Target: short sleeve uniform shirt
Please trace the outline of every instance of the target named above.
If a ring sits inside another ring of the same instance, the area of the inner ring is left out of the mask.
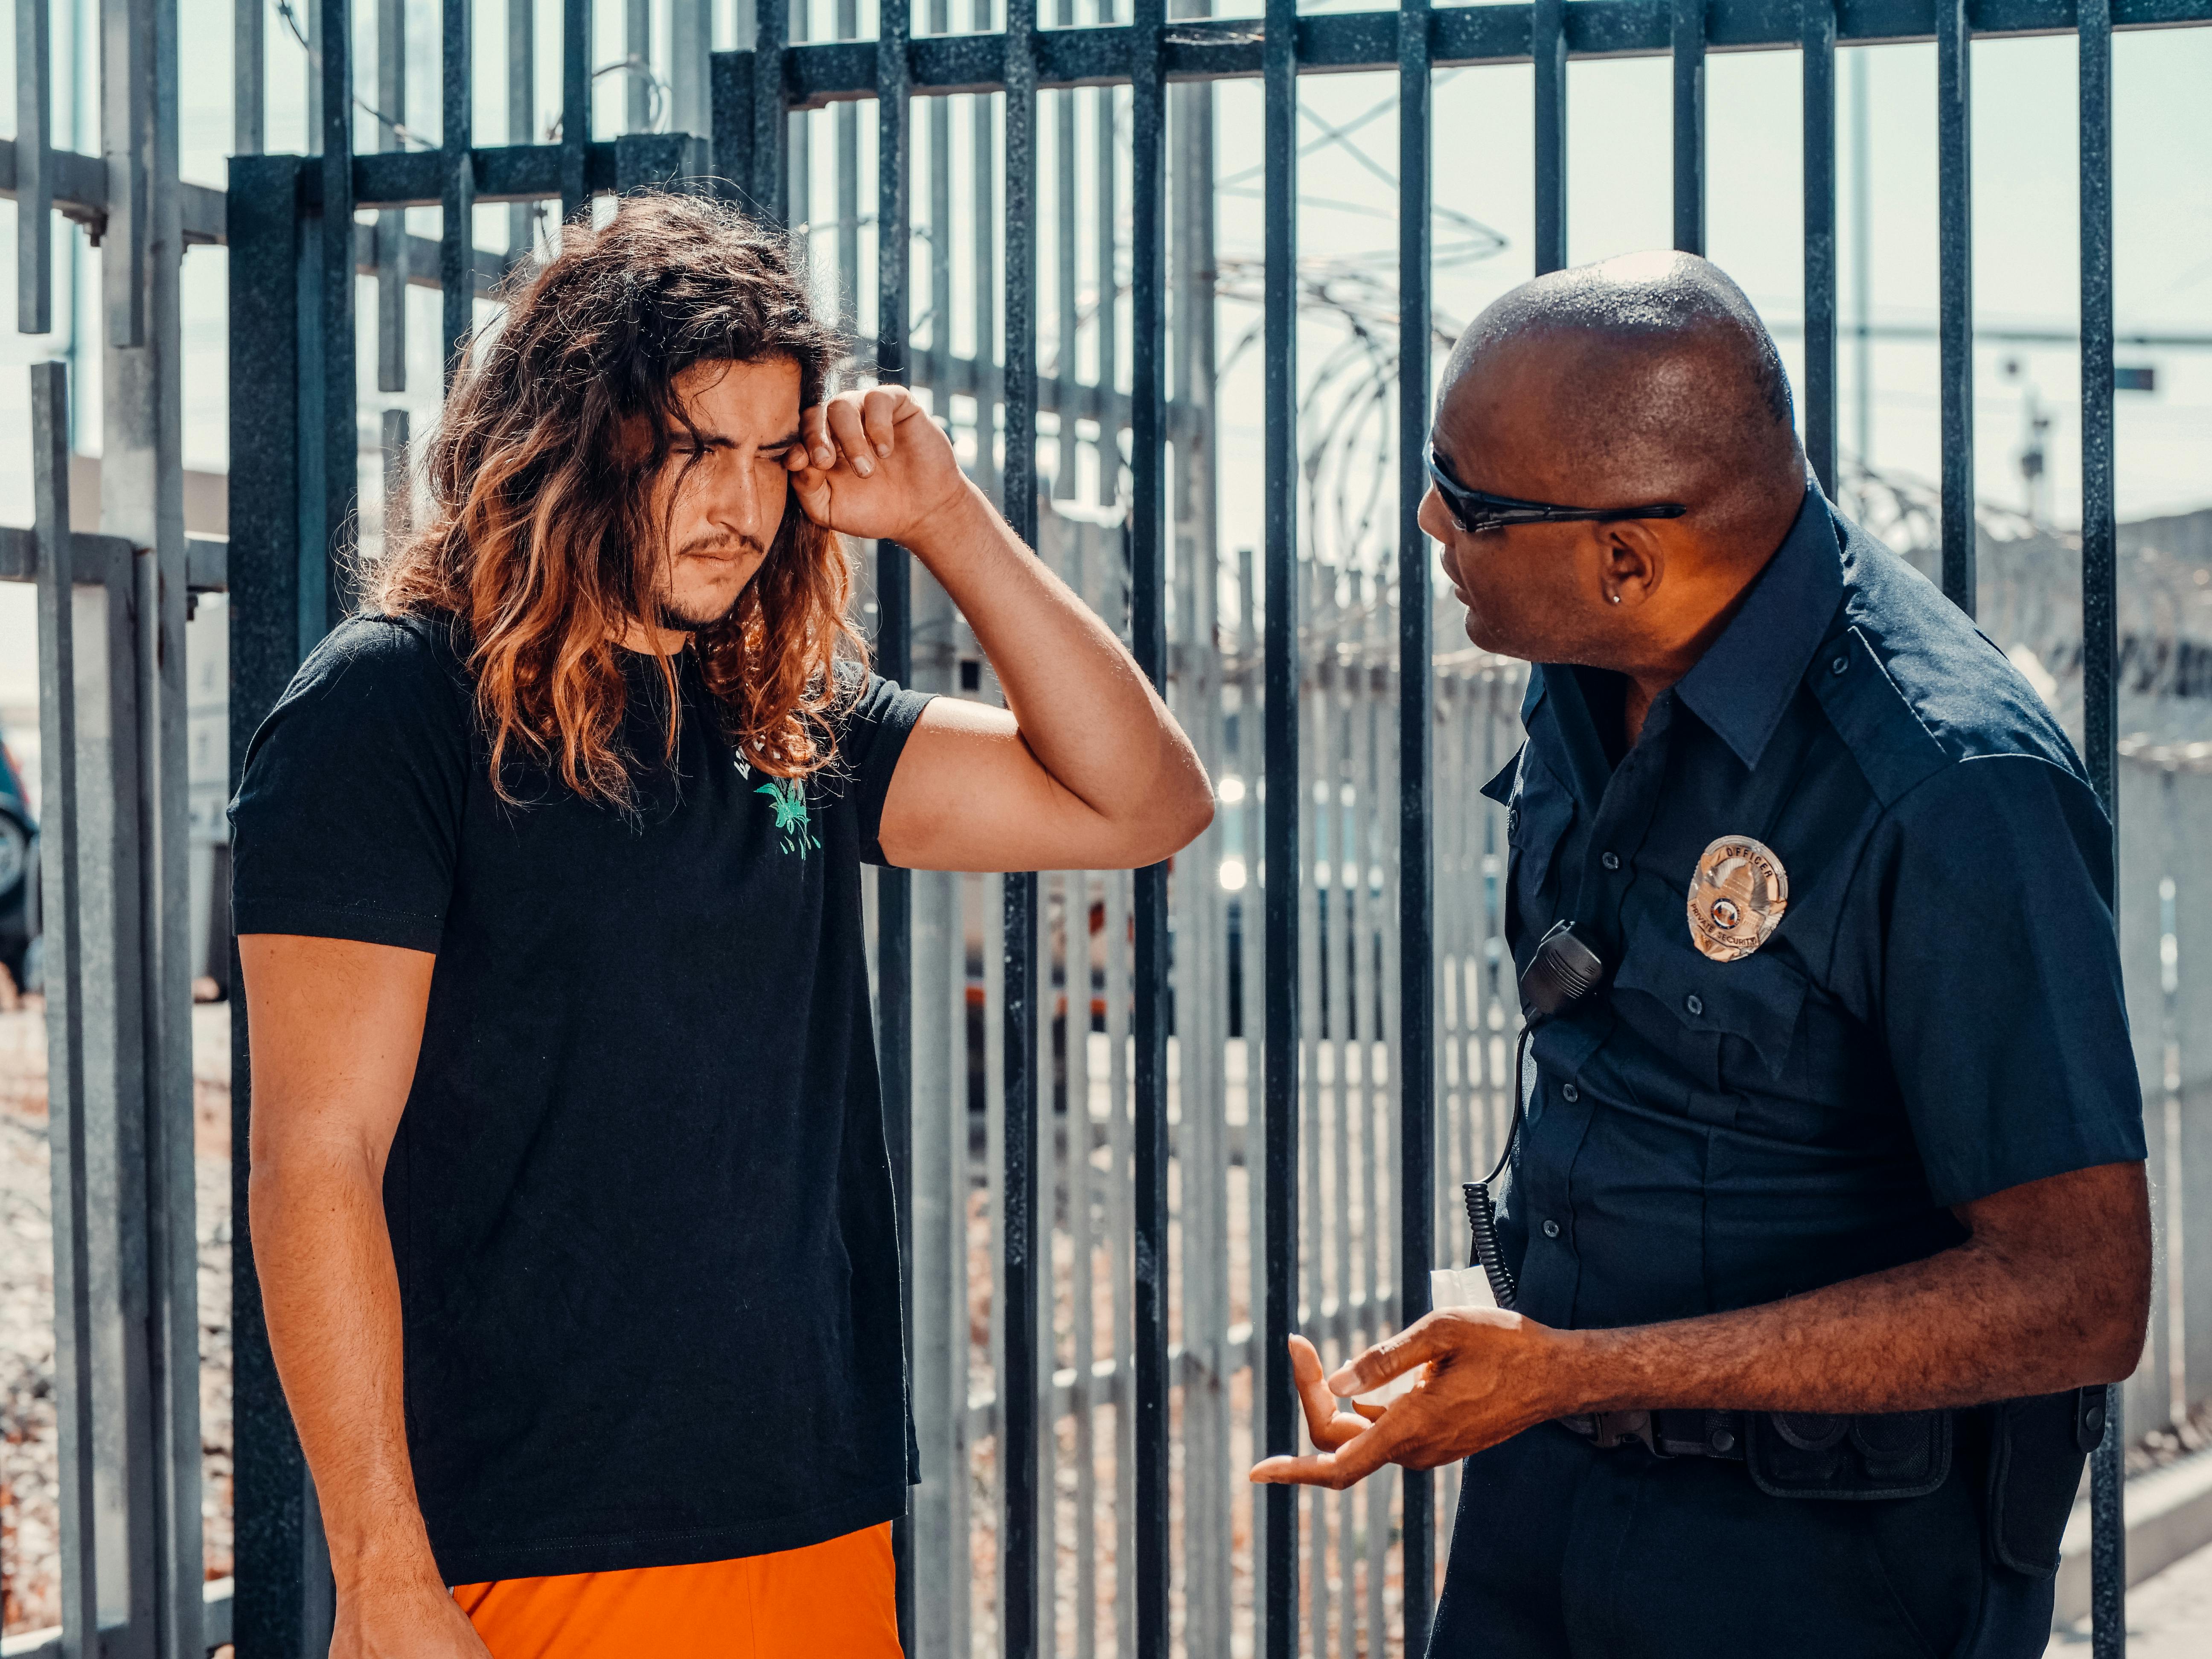
[[[384,1198],[402,1299],[408,1443],[431,1544],[448,1583],[697,1563],[805,1547],[901,1514],[910,1471],[895,1216],[869,1015],[860,885],[894,766],[925,700],[879,678],[852,679],[833,720],[836,764],[800,780],[750,769],[725,737],[690,653],[678,659],[678,746],[664,760],[668,687],[652,659],[626,653],[625,747],[637,761],[629,811],[581,799],[544,773],[510,768],[511,805],[493,791],[468,677],[445,620],[356,617],[318,646],[252,744],[233,811],[236,929],[364,941],[435,953],[418,1064],[386,1167]]]
[[[1508,938],[1523,969],[1545,933],[1564,920],[1604,958],[1606,983],[1533,1036],[1535,1079],[1501,1214],[1501,1246],[1518,1268],[1520,1310],[1559,1328],[1629,1326],[1761,1304],[1935,1254],[1966,1236],[1951,1206],[2063,1171],[2144,1158],[2141,1097],[2124,1015],[2113,927],[2112,830],[2061,728],[2013,666],[1930,583],[1811,491],[1790,535],[1697,666],[1653,702],[1638,742],[1621,752],[1619,676],[1552,665],[1534,670],[1523,711],[1527,744],[1487,790],[1509,809]],[[1687,913],[1693,873],[1716,842],[1756,841],[1787,880],[1780,920],[1749,954],[1701,949]]]

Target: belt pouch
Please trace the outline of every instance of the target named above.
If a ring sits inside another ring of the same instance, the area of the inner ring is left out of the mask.
[[[2063,1532],[2079,1492],[2086,1456],[2103,1431],[2104,1389],[2097,1388],[1997,1402],[1990,1407],[1991,1437],[1988,1479],[1987,1512],[1991,1552],[2001,1565],[2031,1577],[2049,1577],[2058,1570]]]
[[[1919,1498],[1936,1491],[1948,1476],[1953,1454],[1953,1423],[1948,1410],[1916,1413],[1847,1415],[1801,1413],[1747,1413],[1746,1462],[1757,1489],[1771,1496],[1795,1498],[1859,1500]]]

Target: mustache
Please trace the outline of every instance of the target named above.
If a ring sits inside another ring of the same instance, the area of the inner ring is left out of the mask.
[[[717,534],[708,534],[693,538],[677,547],[673,557],[708,556],[726,556],[741,554],[766,557],[769,549],[757,538],[749,535],[741,535],[734,538]]]

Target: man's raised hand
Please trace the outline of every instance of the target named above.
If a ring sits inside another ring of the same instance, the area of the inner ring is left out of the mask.
[[[1558,1334],[1514,1314],[1491,1310],[1453,1309],[1431,1313],[1324,1380],[1318,1355],[1305,1337],[1289,1338],[1293,1373],[1316,1452],[1307,1455],[1269,1457],[1253,1468],[1249,1479],[1257,1483],[1308,1484],[1342,1490],[1389,1462],[1418,1469],[1433,1468],[1486,1449],[1534,1425],[1577,1408],[1561,1387],[1565,1352]],[[1416,1367],[1425,1369],[1411,1390],[1382,1409],[1353,1401],[1358,1417],[1336,1410],[1335,1398],[1365,1393]]]
[[[816,522],[848,535],[912,543],[917,532],[962,502],[970,488],[959,468],[948,437],[905,387],[882,386],[842,393],[801,414],[801,442],[786,453],[791,483],[803,511]]]

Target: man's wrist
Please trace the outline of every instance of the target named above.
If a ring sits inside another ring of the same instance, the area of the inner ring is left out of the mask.
[[[1611,1330],[1570,1330],[1538,1327],[1544,1346],[1537,1391],[1544,1420],[1618,1408],[1618,1397],[1626,1386],[1623,1338],[1630,1334]]]
[[[905,536],[895,538],[942,578],[944,564],[994,539],[1003,532],[1004,522],[994,506],[972,478],[961,472],[957,484],[934,504],[915,516]]]
[[[446,1589],[426,1535],[418,1528],[413,1538],[380,1539],[349,1547],[334,1539],[331,1553],[333,1578],[339,1591],[349,1595],[399,1594],[433,1589],[442,1594]]]

